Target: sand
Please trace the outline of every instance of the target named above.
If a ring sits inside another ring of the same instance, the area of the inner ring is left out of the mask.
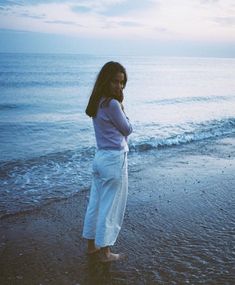
[[[69,198],[46,205],[39,209],[15,215],[5,217],[0,220],[0,284],[38,284],[72,284],[182,284],[235,284],[235,198],[235,159],[235,138],[225,138],[216,141],[193,144],[159,151],[159,155],[154,155],[155,151],[136,154],[135,163],[131,163],[131,156],[129,156],[130,166],[128,203],[123,226],[113,251],[117,252],[121,251],[128,254],[128,261],[102,265],[98,260],[96,256],[90,257],[86,256],[86,244],[81,235],[83,222],[89,191],[83,191]]]

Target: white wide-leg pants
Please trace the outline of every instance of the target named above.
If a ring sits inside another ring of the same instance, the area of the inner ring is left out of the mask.
[[[86,212],[83,231],[83,237],[87,239],[94,239],[96,246],[100,247],[111,246],[114,244],[120,231],[124,216],[126,205],[128,190],[127,159],[127,153],[122,150],[98,150],[93,161],[93,176],[88,207]]]

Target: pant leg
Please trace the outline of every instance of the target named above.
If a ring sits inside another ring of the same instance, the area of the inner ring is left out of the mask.
[[[127,163],[127,154],[122,151],[118,151],[114,152],[111,151],[109,155],[108,154],[105,161],[106,162],[102,161],[101,170],[99,171],[101,180],[101,184],[99,205],[99,209],[96,230],[95,241],[96,245],[101,247],[113,245],[115,243],[122,225],[123,220],[125,211],[128,191]]]
[[[99,206],[99,189],[101,188],[99,176],[96,165],[97,156],[96,155],[93,164],[92,183],[90,193],[89,201],[86,212],[83,229],[83,237],[87,239],[95,239],[96,230],[96,226],[98,214]]]

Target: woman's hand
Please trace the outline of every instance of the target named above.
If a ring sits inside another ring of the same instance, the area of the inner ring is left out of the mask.
[[[121,103],[122,103],[124,99],[123,92],[121,89],[120,91],[117,95],[113,96],[114,98],[115,99],[119,101]]]

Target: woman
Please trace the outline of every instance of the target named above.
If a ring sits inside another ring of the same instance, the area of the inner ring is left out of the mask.
[[[99,251],[99,255],[102,262],[117,261],[125,256],[121,254],[115,254],[111,252],[110,246],[114,245],[120,230],[123,220],[126,205],[128,188],[127,165],[127,151],[128,153],[127,137],[132,131],[132,127],[126,115],[122,104],[123,98],[123,90],[126,86],[127,76],[125,69],[122,65],[116,62],[109,62],[104,65],[99,73],[86,109],[86,114],[92,118],[94,127],[97,146],[97,150],[93,164],[93,176],[89,202],[84,222],[83,237],[87,239],[88,245],[88,255]]]

